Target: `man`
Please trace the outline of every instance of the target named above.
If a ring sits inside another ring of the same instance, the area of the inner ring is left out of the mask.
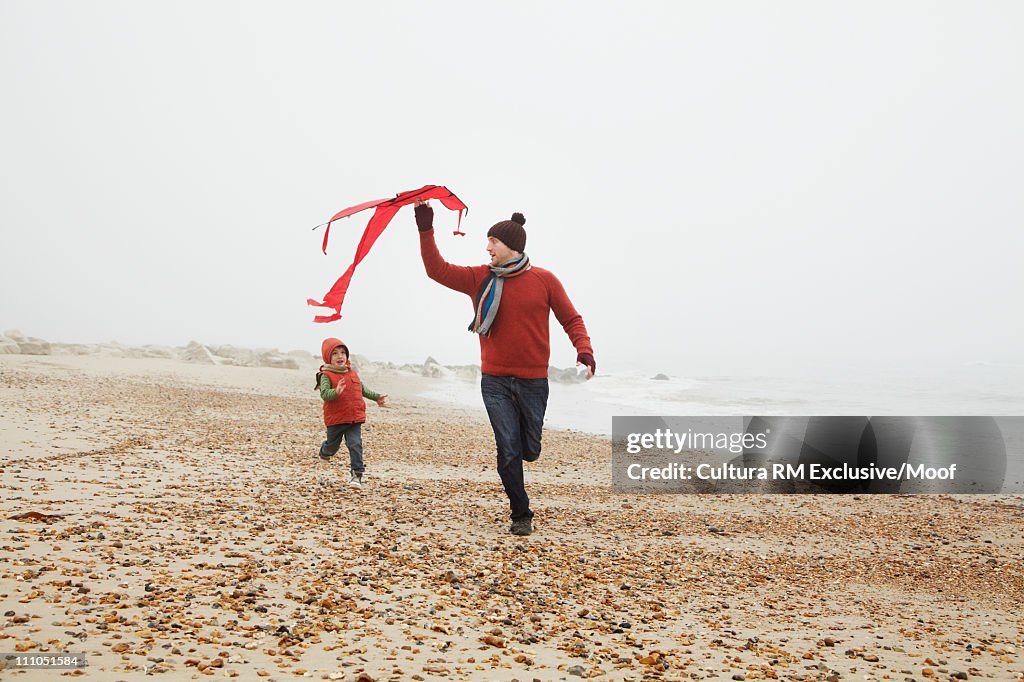
[[[495,224],[488,232],[486,249],[490,257],[490,265],[460,266],[447,263],[438,251],[433,232],[433,210],[428,202],[416,202],[415,212],[420,238],[421,256],[428,276],[443,285],[470,296],[474,304],[474,317],[468,329],[480,336],[482,397],[495,435],[498,472],[509,500],[512,521],[510,532],[516,535],[530,535],[533,516],[524,484],[523,463],[537,460],[540,456],[543,421],[548,397],[549,319],[552,310],[578,352],[577,366],[586,365],[588,381],[596,370],[592,346],[582,318],[573,306],[560,282],[551,272],[531,265],[525,251],[526,237],[524,215],[514,212],[512,219]]]

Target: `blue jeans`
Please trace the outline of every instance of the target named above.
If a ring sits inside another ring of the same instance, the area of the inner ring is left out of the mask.
[[[350,466],[352,473],[361,476],[364,470],[363,454],[361,436],[361,425],[360,423],[327,426],[327,438],[322,444],[320,450],[321,455],[333,456],[340,448],[341,442],[344,437],[350,456]]]
[[[524,483],[523,461],[534,461],[540,456],[543,424],[549,392],[548,379],[531,379],[483,374],[481,380],[482,396],[495,437],[497,452],[497,469],[509,501],[512,521],[533,517]]]

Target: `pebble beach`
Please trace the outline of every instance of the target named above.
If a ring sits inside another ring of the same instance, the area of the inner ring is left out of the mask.
[[[494,441],[483,410],[429,400],[430,378],[380,367],[363,373],[365,384],[392,397],[389,409],[369,404],[363,434],[368,475],[362,489],[349,487],[346,456],[324,464],[315,456],[324,432],[311,370],[194,364],[167,358],[7,354],[0,364],[0,653],[77,652],[89,659],[86,669],[0,671],[3,678],[30,680],[68,676],[101,680],[162,679],[497,680],[905,680],[1024,679],[1024,496],[618,495],[611,493],[609,439],[576,431],[547,429],[541,459],[527,466],[527,485],[536,515],[532,537],[508,535],[507,502],[494,468]]]

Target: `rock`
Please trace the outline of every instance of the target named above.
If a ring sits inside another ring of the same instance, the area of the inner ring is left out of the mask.
[[[192,342],[183,350],[182,359],[189,362],[197,362],[203,364],[213,364],[249,367],[262,367],[292,369],[299,369],[302,365],[297,357],[280,353],[277,349],[252,349],[240,348],[230,345],[203,346],[196,342]],[[311,354],[303,353],[303,361],[308,363]],[[204,347],[207,353],[201,352]]]
[[[23,333],[16,329],[11,329],[5,331],[2,335],[13,340],[17,342],[26,338]]]
[[[198,364],[218,364],[210,350],[205,346],[195,341],[191,341],[183,350],[180,357],[186,362]]]
[[[145,345],[139,348],[131,348],[128,353],[130,357],[147,358],[174,359],[177,354],[173,348],[162,346]]]
[[[350,357],[351,366],[357,371],[362,373],[372,369],[376,369],[376,364],[363,355],[355,354]]]
[[[556,381],[560,383],[577,384],[585,381],[585,373],[579,373],[575,367],[563,369],[560,369],[553,366],[549,366],[549,372],[548,376],[550,381]]]
[[[52,351],[51,344],[43,339],[22,337],[15,340],[19,349],[18,352],[25,355],[51,355]]]
[[[0,354],[16,354],[20,351],[18,343],[13,339],[5,335],[0,335]]]
[[[284,369],[300,369],[300,364],[296,359],[282,355],[276,352],[269,352],[260,354],[259,359],[259,366],[264,367]]]
[[[448,377],[452,375],[452,372],[447,368],[441,365],[431,357],[428,357],[420,369],[420,373],[426,377],[437,378]]]
[[[474,382],[480,377],[480,368],[476,365],[463,365],[459,366],[449,366],[449,368],[458,378]]]
[[[583,677],[585,676],[585,670],[582,666],[578,665],[574,665],[567,668],[566,671],[569,675]]]
[[[658,374],[657,374],[651,378],[652,380],[663,381],[668,381],[669,377],[664,374],[660,373]]]
[[[247,349],[238,348],[231,345],[209,345],[205,347],[212,356],[222,358],[221,362],[216,364],[226,364],[242,366],[258,366],[258,354],[254,351]],[[191,342],[188,347],[191,347],[194,342]]]
[[[505,648],[505,642],[504,638],[491,634],[481,637],[481,641],[491,646],[498,648]]]
[[[129,349],[127,349],[115,342],[111,342],[95,346],[95,352],[102,355],[112,357],[127,357],[129,353]],[[175,357],[177,357],[179,351],[174,351]]]

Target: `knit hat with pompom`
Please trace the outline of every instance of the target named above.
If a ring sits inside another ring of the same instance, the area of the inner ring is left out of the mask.
[[[526,241],[526,233],[524,228],[525,222],[525,218],[522,213],[514,212],[509,220],[498,222],[489,229],[487,236],[496,238],[514,251],[522,253],[525,249]]]

